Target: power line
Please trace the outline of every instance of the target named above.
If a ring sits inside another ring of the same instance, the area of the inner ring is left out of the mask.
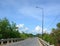
[[[59,15],[58,16],[57,15],[51,24],[46,27],[50,28],[48,27],[52,26],[52,23],[53,25],[56,21]]]

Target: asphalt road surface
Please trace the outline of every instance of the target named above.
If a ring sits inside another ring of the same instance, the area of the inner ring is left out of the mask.
[[[25,40],[18,42],[5,45],[3,46],[42,46],[40,42],[37,37],[33,38],[29,38]]]

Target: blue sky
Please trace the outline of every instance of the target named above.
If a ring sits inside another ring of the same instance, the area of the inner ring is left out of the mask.
[[[57,23],[60,22],[60,0],[0,0],[0,18],[4,18],[4,17],[8,18],[10,22],[13,21],[16,23],[19,28],[20,32],[24,31],[24,32],[36,34],[37,33],[41,33],[41,28],[42,30],[41,26],[42,22],[42,10],[40,8],[36,8],[36,6],[40,7],[44,9],[44,32],[46,32],[50,33],[52,28],[55,28]]]

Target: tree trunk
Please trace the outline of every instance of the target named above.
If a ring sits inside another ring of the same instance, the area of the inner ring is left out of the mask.
[[[60,46],[60,40],[58,40],[57,46]]]

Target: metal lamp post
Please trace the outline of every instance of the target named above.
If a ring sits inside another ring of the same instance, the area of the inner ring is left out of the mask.
[[[42,40],[43,38],[43,30],[44,26],[43,28],[44,24],[44,9],[40,7],[35,7],[38,8],[42,10]]]

